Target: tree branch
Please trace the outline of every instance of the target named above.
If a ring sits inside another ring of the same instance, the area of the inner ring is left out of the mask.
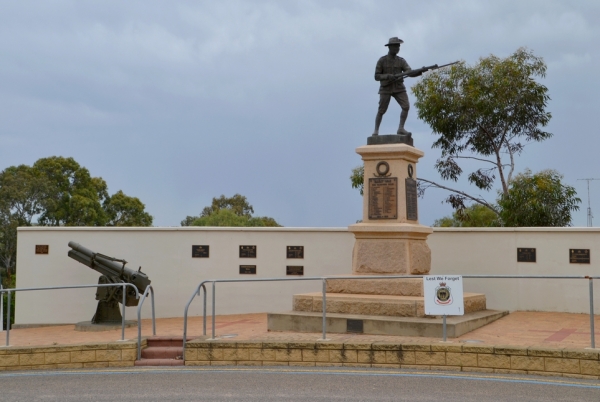
[[[442,189],[453,192],[480,204],[488,208],[498,215],[499,215],[499,211],[486,201],[481,198],[477,198],[470,195],[461,191],[450,188],[429,180],[421,178],[418,178],[417,180],[428,183],[433,186]]]

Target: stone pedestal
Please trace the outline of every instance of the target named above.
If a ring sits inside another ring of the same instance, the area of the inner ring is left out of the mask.
[[[363,221],[348,227],[355,236],[352,270],[354,274],[370,274],[421,275],[429,273],[431,266],[431,253],[426,241],[427,236],[432,232],[432,228],[419,224],[418,219],[417,194],[416,190],[417,162],[425,153],[407,144],[384,144],[362,146],[356,149],[364,161]]]
[[[423,282],[422,278],[373,278],[373,275],[427,275],[431,267],[431,253],[426,240],[432,229],[418,223],[416,179],[417,175],[416,165],[423,152],[400,141],[405,141],[400,135],[370,137],[369,145],[356,148],[364,162],[363,221],[348,227],[355,237],[352,267],[353,274],[363,279],[329,279],[326,284],[326,331],[339,333],[354,332],[370,334],[441,337],[442,319],[426,316],[424,309]],[[323,293],[308,293],[294,295],[293,311],[284,313],[268,313],[268,329],[274,331],[322,332]],[[487,310],[485,294],[464,293],[465,315],[448,319],[448,337],[456,337],[505,316],[507,312]]]

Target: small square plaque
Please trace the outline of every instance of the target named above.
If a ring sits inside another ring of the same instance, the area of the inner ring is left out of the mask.
[[[49,254],[49,245],[36,245],[35,248],[35,254]]]
[[[520,262],[536,262],[536,248],[518,248],[517,251],[517,261]]]
[[[240,245],[239,248],[239,258],[256,258],[257,253],[257,249],[256,245]]]
[[[302,266],[286,266],[286,275],[304,276],[304,267]]]
[[[239,268],[239,274],[256,274],[256,265],[240,265]]]
[[[350,333],[363,333],[364,331],[364,324],[363,320],[351,319],[347,319],[347,332]]]
[[[209,258],[209,246],[207,245],[193,245],[192,248],[192,258]]]
[[[303,259],[304,257],[304,246],[287,246],[287,250],[286,257],[288,259]]]
[[[573,264],[590,264],[590,249],[570,249],[569,254],[570,263]]]

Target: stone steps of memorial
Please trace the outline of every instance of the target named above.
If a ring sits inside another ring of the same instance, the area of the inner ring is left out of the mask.
[[[427,337],[442,338],[442,318],[396,317],[328,313],[326,319],[327,333],[358,333],[376,335]],[[322,331],[322,313],[314,312],[291,311],[280,313],[268,313],[268,331],[284,331],[314,333],[316,338]],[[469,313],[462,316],[447,316],[447,337],[455,338],[488,324],[507,315],[508,311],[486,310]]]
[[[417,296],[407,296],[360,294],[327,293],[327,313],[349,314],[396,317],[425,317],[424,306],[424,298]],[[301,312],[322,312],[322,293],[316,291],[315,293],[297,294],[293,296],[293,310]],[[463,293],[465,313],[486,310],[486,299],[484,294],[472,293]]]
[[[379,279],[369,279],[370,275],[354,275],[358,278],[367,278],[365,279],[327,279],[326,288],[327,293],[371,294],[386,295],[411,296],[423,296],[423,280],[420,278],[401,278]]]

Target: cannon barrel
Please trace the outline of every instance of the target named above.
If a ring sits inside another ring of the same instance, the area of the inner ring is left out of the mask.
[[[138,271],[125,267],[126,261],[119,262],[114,261],[108,257],[93,251],[75,242],[71,241],[67,244],[72,250],[68,251],[68,256],[108,277],[117,277],[125,282],[131,283],[138,288],[139,292],[144,292],[146,288],[151,282],[146,274],[138,270]]]

